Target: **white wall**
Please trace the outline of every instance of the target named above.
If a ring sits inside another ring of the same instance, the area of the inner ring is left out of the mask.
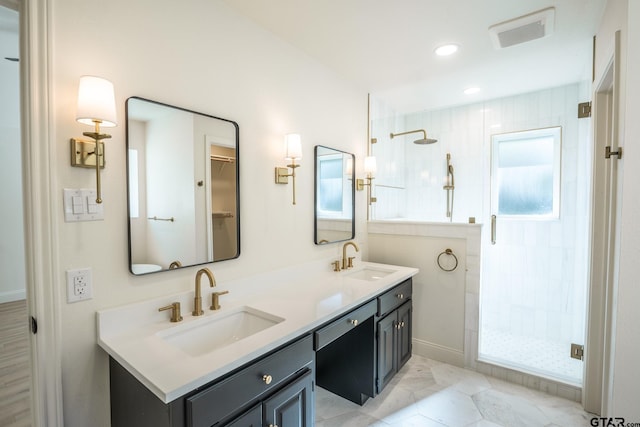
[[[108,356],[95,344],[95,310],[191,289],[196,268],[138,277],[128,274],[124,105],[127,97],[136,95],[238,121],[240,127],[242,252],[239,259],[210,265],[220,285],[229,280],[298,263],[339,256],[339,245],[314,246],[313,241],[313,145],[320,144],[355,153],[360,171],[366,140],[366,93],[349,84],[307,56],[233,13],[220,0],[193,0],[186,2],[163,0],[114,0],[107,2],[95,0],[52,0],[51,52],[54,95],[50,105],[56,130],[52,140],[59,142],[53,182],[57,193],[51,197],[60,201],[63,187],[93,187],[95,178],[91,171],[69,167],[67,139],[89,129],[75,122],[75,100],[79,75],[94,74],[108,78],[115,83],[119,126],[109,129],[114,137],[107,142],[107,167],[103,173],[104,222],[64,223],[61,203],[57,211],[59,276],[55,281],[60,298],[63,393],[65,426],[109,426]],[[303,137],[303,159],[297,172],[297,206],[291,205],[291,185],[274,185],[273,167],[284,165],[283,135],[295,131]],[[85,266],[93,269],[94,299],[66,305],[64,270]],[[356,231],[366,255],[364,194],[359,191]]]
[[[477,224],[463,224],[373,221],[368,224],[369,233],[370,261],[409,266],[419,268],[420,272],[413,278],[413,324],[412,335],[414,353],[459,366],[475,367],[477,355],[478,331],[478,309],[480,282],[480,240],[481,226]],[[451,249],[458,262],[455,268],[455,258],[445,253],[446,249]],[[437,266],[439,256],[442,267]],[[445,271],[441,268],[454,270]]]
[[[18,300],[25,298],[25,271],[23,225],[21,157],[19,102],[19,63],[10,61],[0,58],[0,124],[0,182],[2,186],[0,190],[0,221],[0,303]],[[8,56],[18,57],[18,32],[0,28],[0,41],[3,53]],[[16,12],[3,8],[3,15],[14,16],[17,28],[18,16]]]
[[[640,193],[637,188],[640,181],[640,170],[637,166],[640,162],[640,121],[640,107],[637,101],[637,96],[640,92],[640,4],[634,0],[628,0],[628,13],[619,15],[618,24],[627,30],[626,69],[622,69],[622,75],[626,80],[626,122],[624,126],[624,161],[626,165],[623,174],[622,210],[618,296],[614,360],[613,397],[610,412],[610,416],[625,417],[627,422],[637,422],[640,418],[640,409],[637,398],[638,382],[640,378],[640,365],[637,357],[640,352],[640,336],[637,331],[640,320],[640,311],[637,306],[640,301],[640,288],[638,284],[638,261],[640,257],[640,226],[638,222],[640,215]]]

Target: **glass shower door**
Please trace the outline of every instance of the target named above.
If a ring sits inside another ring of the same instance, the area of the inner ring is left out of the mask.
[[[561,127],[550,128],[496,135],[492,136],[491,198],[491,227],[487,227],[484,243],[479,359],[487,362],[577,385],[582,383],[583,362],[570,357],[572,343],[583,344],[586,283],[579,272],[586,267],[581,265],[580,248],[576,247],[575,225],[565,209],[561,209]]]

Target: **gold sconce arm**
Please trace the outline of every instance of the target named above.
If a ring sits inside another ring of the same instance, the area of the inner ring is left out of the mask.
[[[296,160],[300,160],[302,157],[301,139],[299,134],[287,134],[285,137],[285,148],[286,150],[285,159],[291,162],[286,168],[280,167],[275,167],[275,184],[288,184],[288,177],[292,177],[293,197],[293,205],[296,205],[296,185],[295,187],[296,170],[300,165],[296,164]],[[287,168],[292,170],[290,174]]]
[[[287,165],[287,168],[283,167],[275,167],[275,184],[288,184],[288,177],[292,177],[292,189],[293,193],[292,200],[292,204],[296,206],[296,173],[295,175],[296,168],[300,167],[300,165],[296,165],[293,159],[291,164]],[[289,173],[289,168],[291,168],[291,173]]]
[[[373,177],[369,174],[366,178],[362,179],[356,179],[356,190],[360,191],[364,190],[365,185],[367,188],[367,201],[368,205],[377,202],[377,197],[372,197],[371,193]]]
[[[101,141],[112,137],[108,134],[100,132],[101,125],[107,127],[116,126],[116,119],[115,98],[113,85],[110,81],[94,76],[82,76],[79,83],[76,121],[83,124],[94,126],[94,132],[83,132],[83,135],[94,140],[93,152],[89,152],[91,143],[72,139],[72,166],[89,167],[95,167],[96,172],[97,190],[96,204],[102,203],[101,193],[100,168],[104,168],[105,162],[105,154],[104,145]]]

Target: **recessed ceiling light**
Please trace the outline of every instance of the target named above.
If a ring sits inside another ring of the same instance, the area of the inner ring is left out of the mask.
[[[479,92],[480,90],[480,88],[476,87],[470,87],[464,90],[464,94],[469,95],[475,94]]]
[[[448,56],[453,54],[458,51],[459,47],[457,44],[447,44],[439,47],[435,49],[435,51],[436,55],[441,56]]]

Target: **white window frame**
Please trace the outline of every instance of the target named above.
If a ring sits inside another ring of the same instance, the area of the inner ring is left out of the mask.
[[[495,134],[491,136],[491,211],[502,218],[509,219],[526,219],[533,220],[556,219],[560,219],[561,187],[561,161],[562,139],[562,126],[552,127]],[[499,214],[498,179],[497,169],[499,164],[498,159],[499,152],[498,147],[500,143],[532,139],[543,137],[553,137],[553,205],[551,214],[522,214],[524,215],[511,214],[507,215]]]

